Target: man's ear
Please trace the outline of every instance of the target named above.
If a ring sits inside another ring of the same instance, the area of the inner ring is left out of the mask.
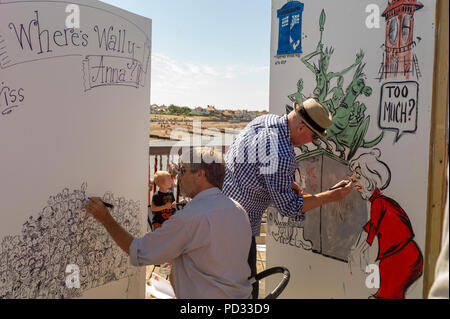
[[[297,131],[300,135],[306,125],[304,123],[300,122],[297,128]]]

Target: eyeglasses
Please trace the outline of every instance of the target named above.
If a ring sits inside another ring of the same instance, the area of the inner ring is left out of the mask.
[[[179,173],[180,176],[184,175],[187,171],[187,168],[183,166],[180,166]]]

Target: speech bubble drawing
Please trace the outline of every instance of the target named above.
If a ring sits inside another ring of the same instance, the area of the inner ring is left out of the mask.
[[[411,81],[407,81],[405,82],[391,82],[383,84],[381,91],[379,118],[378,124],[381,129],[391,130],[397,132],[394,143],[398,142],[402,135],[406,133],[415,133],[417,129],[418,103],[419,86],[417,82]]]

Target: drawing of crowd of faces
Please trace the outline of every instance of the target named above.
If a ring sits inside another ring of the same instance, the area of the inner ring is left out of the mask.
[[[88,200],[86,194],[87,184],[83,183],[80,189],[76,189],[71,192],[67,188],[54,196],[50,196],[46,207],[36,216],[31,216],[23,225],[22,234],[7,236],[0,240],[0,299],[45,298],[69,298],[80,297],[86,290],[104,285],[110,282],[133,276],[136,272],[136,268],[129,266],[128,257],[115,243],[103,227],[91,216],[87,213],[84,207]],[[112,193],[108,192],[102,197],[103,201],[115,205],[111,212],[116,221],[134,236],[139,236],[140,225],[138,216],[140,208],[139,202],[128,200],[122,197],[116,198]],[[80,288],[66,287],[66,281],[67,275],[66,270],[67,265],[77,265],[79,269],[79,278]]]

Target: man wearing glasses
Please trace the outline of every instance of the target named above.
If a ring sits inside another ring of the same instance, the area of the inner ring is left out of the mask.
[[[239,134],[225,155],[226,173],[223,189],[224,194],[241,204],[248,214],[252,230],[252,244],[249,252],[248,261],[253,277],[256,273],[256,247],[255,236],[259,236],[262,215],[272,201],[283,216],[290,217],[298,221],[304,219],[304,213],[324,204],[344,199],[352,190],[352,183],[348,181],[342,181],[334,187],[335,189],[307,197],[303,197],[301,187],[295,183],[295,173],[297,166],[294,150],[294,146],[301,146],[315,141],[320,137],[326,137],[326,129],[332,124],[332,117],[329,111],[315,99],[309,99],[300,104],[295,102],[293,111],[289,114],[281,117],[276,115],[265,115],[255,119]],[[253,284],[253,298],[257,300],[258,292],[258,282]]]
[[[228,198],[221,191],[225,174],[225,170],[222,155],[211,148],[191,148],[189,152],[183,153],[179,171],[180,188],[183,195],[193,199],[184,208],[165,222],[162,227],[140,238],[134,238],[116,222],[99,198],[92,198],[86,207],[87,211],[100,221],[115,241],[130,257],[131,264],[137,266],[160,264],[171,260],[173,273],[174,287],[177,298],[204,299],[220,299],[231,298],[246,299],[251,298],[250,269],[247,260],[251,242],[251,231],[249,219],[244,209],[236,202]]]

